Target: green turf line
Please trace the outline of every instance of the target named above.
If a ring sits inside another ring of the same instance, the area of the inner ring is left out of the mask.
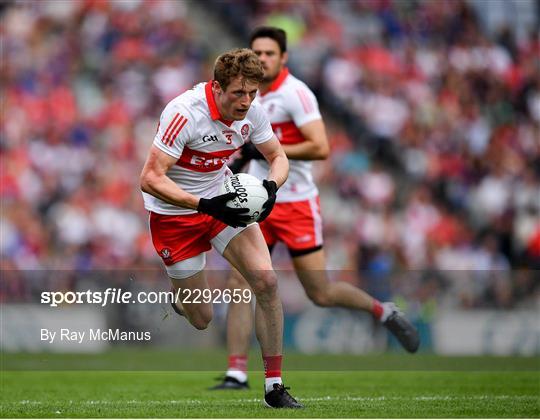
[[[196,417],[215,418],[275,418],[356,418],[360,417],[383,418],[399,417],[403,418],[514,417],[540,417],[540,379],[537,372],[480,372],[386,371],[336,372],[292,371],[285,374],[286,384],[292,387],[291,392],[307,406],[303,411],[284,411],[265,409],[261,404],[262,376],[260,372],[251,375],[252,389],[244,392],[232,391],[208,391],[217,372],[96,372],[90,371],[10,372],[2,371],[0,405],[2,417],[80,418],[85,417],[146,418]]]

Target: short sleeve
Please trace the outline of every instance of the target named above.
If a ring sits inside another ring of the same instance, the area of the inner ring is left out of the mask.
[[[158,148],[169,155],[180,159],[183,149],[189,138],[193,121],[190,121],[190,116],[185,108],[181,106],[173,104],[168,104],[163,111],[161,115],[158,127],[153,144]]]
[[[274,134],[270,123],[261,105],[253,103],[250,110],[250,118],[253,124],[253,130],[250,136],[251,143],[258,144],[263,143],[270,140]]]
[[[306,86],[302,84],[296,84],[289,92],[285,105],[293,120],[296,126],[300,127],[311,121],[317,120],[322,118],[319,109],[318,103],[316,98],[312,91]]]

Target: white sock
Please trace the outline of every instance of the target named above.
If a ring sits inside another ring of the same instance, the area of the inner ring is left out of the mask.
[[[273,377],[269,378],[266,378],[265,381],[265,389],[267,393],[273,390],[273,385],[277,383],[278,384],[282,384],[282,380],[281,377]]]
[[[396,310],[396,305],[392,302],[385,302],[381,304],[383,311],[381,318],[380,317],[380,322],[384,323],[392,313]]]
[[[240,382],[246,382],[247,380],[247,374],[244,372],[237,369],[228,369],[225,375],[236,379]]]

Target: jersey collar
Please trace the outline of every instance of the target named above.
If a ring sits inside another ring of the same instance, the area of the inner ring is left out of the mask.
[[[212,86],[212,79],[206,83],[205,90],[205,94],[210,113],[211,119],[214,120],[218,120],[228,126],[231,126],[233,122],[231,119],[231,121],[223,119],[219,111],[213,95]]]
[[[263,96],[270,92],[276,91],[283,83],[289,74],[289,71],[287,67],[284,67],[280,72],[276,78],[272,83],[267,91],[263,94],[260,95]]]

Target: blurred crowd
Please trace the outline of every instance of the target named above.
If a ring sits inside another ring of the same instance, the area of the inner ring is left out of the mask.
[[[3,48],[2,79],[4,96],[2,115],[1,244],[2,266],[23,269],[58,269],[133,268],[159,264],[149,241],[146,213],[142,204],[138,181],[142,163],[153,139],[159,115],[165,104],[207,74],[207,51],[195,39],[186,3],[166,1],[88,1],[14,2],[3,9]]]
[[[537,14],[533,30],[518,34],[511,25],[488,31],[470,2],[456,0],[405,2],[388,0],[288,2],[247,0],[232,3],[200,2],[211,11],[220,8],[231,32],[243,37],[257,23],[279,25],[288,31],[292,69],[317,92],[327,123],[333,156],[315,167],[321,194],[329,268],[339,277],[344,271],[361,273],[350,278],[381,298],[398,293],[411,302],[449,301],[465,307],[510,307],[538,302],[540,288],[540,37]],[[2,112],[0,194],[0,248],[2,269],[140,269],[161,267],[148,236],[147,219],[138,187],[138,177],[162,107],[180,92],[209,77],[213,59],[219,51],[209,51],[197,35],[205,27],[191,17],[190,2],[158,0],[146,1],[70,1],[16,2],[3,4]],[[286,253],[277,254],[276,265],[284,268]],[[352,116],[360,130],[346,130]],[[10,295],[4,287],[0,300]]]
[[[450,298],[451,302],[466,307],[510,307],[525,301],[535,306],[539,299],[540,279],[540,11],[532,1],[524,12],[531,25],[488,27],[479,17],[487,14],[491,2],[443,1],[404,2],[387,0],[362,1],[286,2],[243,2],[245,15],[258,23],[277,24],[287,29],[291,42],[291,64],[318,93],[329,115],[336,104],[341,110],[333,113],[335,121],[358,120],[346,134],[330,124],[332,157],[319,167],[318,179],[323,191],[326,248],[334,269],[358,269],[363,286],[381,298],[400,292],[410,301]]]

